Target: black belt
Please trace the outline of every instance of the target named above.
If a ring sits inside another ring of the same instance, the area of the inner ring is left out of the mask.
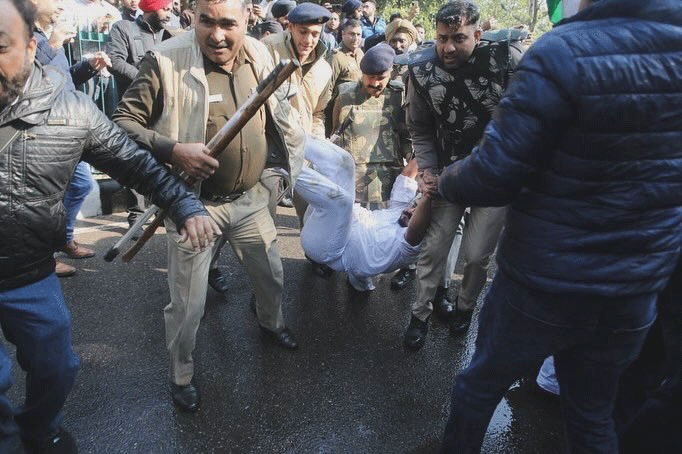
[[[210,202],[217,203],[227,203],[232,202],[244,195],[245,191],[237,192],[227,195],[222,195],[216,194],[206,191],[202,191],[202,198]]]

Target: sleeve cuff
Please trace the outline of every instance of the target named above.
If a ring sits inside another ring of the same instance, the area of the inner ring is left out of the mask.
[[[153,153],[156,158],[161,162],[166,163],[171,163],[172,153],[173,149],[177,142],[171,139],[165,137],[159,134],[157,134],[153,149]]]

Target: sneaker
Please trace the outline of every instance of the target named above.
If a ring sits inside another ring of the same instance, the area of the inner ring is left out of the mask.
[[[22,437],[22,441],[24,445],[27,454],[77,454],[78,451],[75,439],[68,431],[60,427],[55,433],[40,441],[30,440]]]

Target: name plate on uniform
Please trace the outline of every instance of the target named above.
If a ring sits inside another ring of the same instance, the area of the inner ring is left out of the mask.
[[[208,99],[209,103],[221,102],[223,101],[223,97],[222,94],[218,93],[220,94],[209,95]]]

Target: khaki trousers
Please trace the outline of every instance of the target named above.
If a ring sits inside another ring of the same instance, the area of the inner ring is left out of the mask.
[[[249,275],[255,292],[258,321],[262,327],[278,332],[285,327],[282,314],[283,271],[276,241],[276,228],[268,210],[269,192],[262,184],[258,183],[240,198],[230,203],[219,204],[208,202],[204,203],[211,216],[218,224],[237,257]],[[189,242],[177,243],[180,237],[174,224],[166,220],[168,243],[168,280],[171,300],[164,310],[167,347],[170,353],[172,382],[181,386],[189,384],[193,375],[193,364],[192,353],[195,347],[196,335],[205,307],[209,266],[214,251],[207,249],[203,251],[194,251]]]
[[[443,284],[448,254],[466,206],[454,204],[440,198],[432,202],[432,214],[431,221],[424,240],[417,263],[417,298],[412,308],[412,314],[423,321],[430,315],[433,309],[432,301],[435,296],[437,287]],[[500,233],[505,221],[506,207],[471,207],[469,217],[465,226],[461,249],[464,259],[463,280],[458,292],[457,303],[458,310],[473,310],[480,293],[486,283],[488,267]]]

